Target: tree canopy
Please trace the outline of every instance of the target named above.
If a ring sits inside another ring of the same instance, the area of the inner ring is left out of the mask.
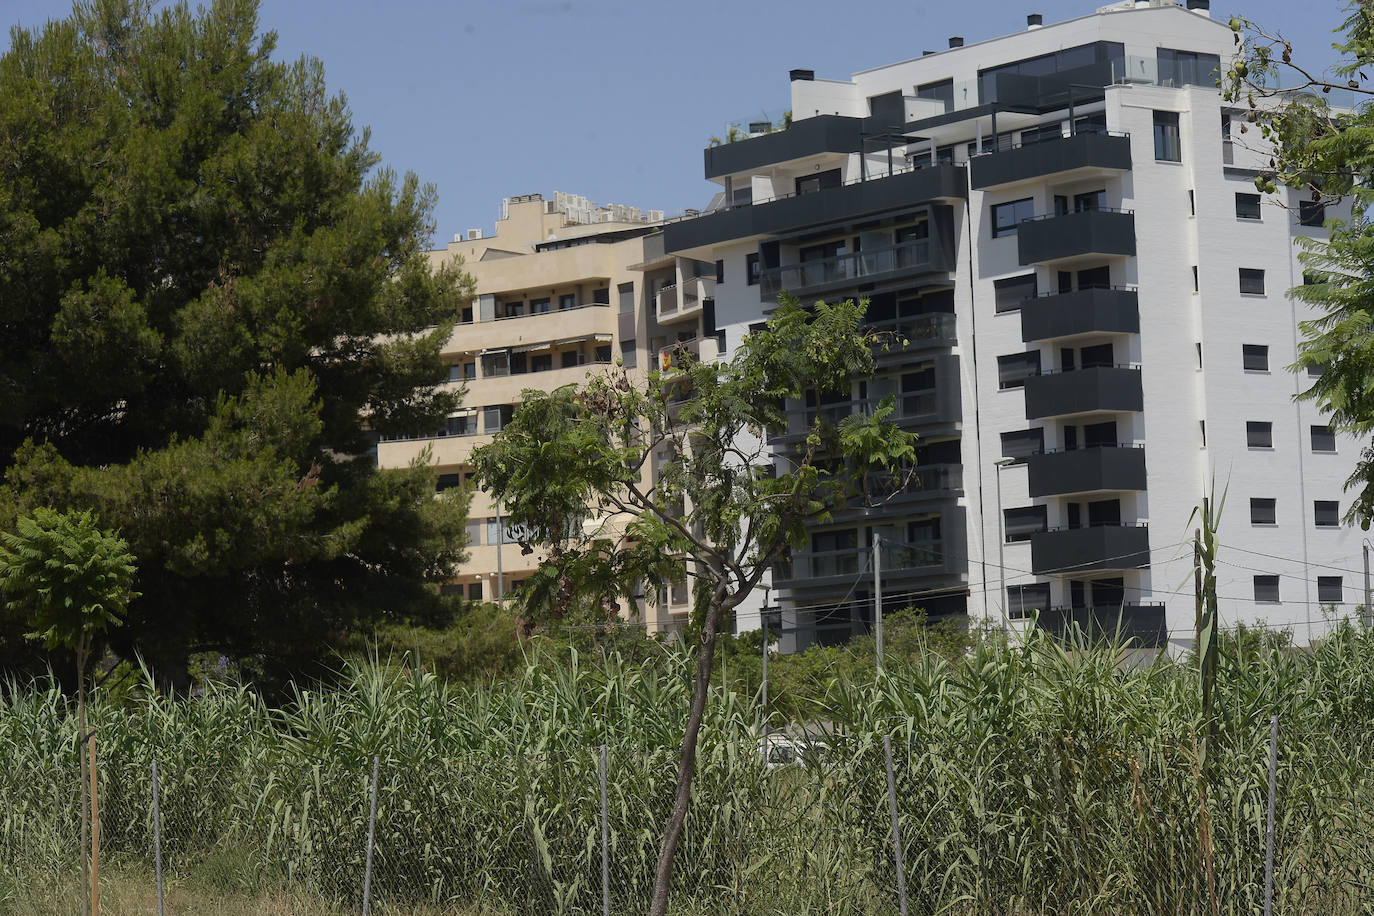
[[[805,545],[809,523],[821,522],[864,492],[870,472],[903,473],[914,465],[914,436],[892,423],[893,398],[832,424],[822,410],[789,416],[787,401],[850,390],[851,379],[872,374],[875,348],[890,342],[862,326],[867,303],[844,302],[806,307],[784,295],[764,330],[745,337],[731,360],[703,363],[679,345],[667,372],[650,371],[642,386],[622,370],[549,392],[524,391],[521,408],[490,444],[475,451],[474,464],[482,482],[502,504],[529,550],[542,546],[548,553],[525,593],[525,607],[535,613],[566,614],[580,597],[608,607],[669,582],[693,580],[699,645],[692,703],[685,723],[674,808],[665,828],[650,913],[665,913],[673,858],[689,803],[698,734],[704,711],[717,637],[723,622],[754,590],[788,549]],[[800,445],[775,451],[768,443],[768,429],[795,431]]]
[[[0,474],[0,531],[37,505],[92,509],[102,526],[120,529],[138,561],[137,597],[111,645],[127,657],[137,650],[175,683],[190,652],[212,651],[289,673],[320,657],[333,636],[384,613],[418,609],[462,554],[465,505],[460,493],[435,497],[432,475],[423,468],[380,472],[372,456],[376,435],[434,431],[454,404],[440,356],[459,302],[471,296],[471,281],[457,269],[431,270],[425,255],[435,191],[382,168],[341,95],[330,95],[318,60],[274,61],[275,35],[259,26],[256,0],[220,0],[193,12],[184,2],[155,9],[148,0],[88,0],[67,19],[30,30],[15,28],[0,64]],[[4,649],[17,647],[13,620],[4,629]]]
[[[1260,191],[1276,195],[1284,187],[1299,191],[1310,218],[1330,206],[1349,202],[1350,218],[1340,218],[1326,210],[1326,237],[1299,237],[1306,282],[1289,294],[1319,310],[1321,316],[1304,322],[1296,369],[1314,368],[1321,374],[1302,396],[1329,413],[1331,426],[1365,440],[1360,459],[1346,486],[1355,493],[1346,517],[1367,529],[1374,514],[1374,413],[1374,228],[1369,210],[1374,198],[1374,94],[1365,74],[1374,64],[1374,6],[1357,0],[1348,4],[1333,47],[1339,59],[1327,72],[1295,55],[1292,43],[1276,32],[1241,17],[1230,20],[1239,54],[1222,81],[1225,98],[1248,108],[1248,116],[1238,130],[1251,135],[1271,158],[1255,184]]]

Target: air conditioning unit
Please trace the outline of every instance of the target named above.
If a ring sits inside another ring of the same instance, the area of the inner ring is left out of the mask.
[[[482,239],[483,235],[481,228],[468,229],[466,236],[468,241]]]

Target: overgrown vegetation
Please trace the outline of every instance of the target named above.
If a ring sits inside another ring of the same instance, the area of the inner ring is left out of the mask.
[[[807,766],[768,768],[759,761],[759,697],[715,682],[701,740],[700,766],[672,895],[672,913],[889,913],[897,910],[880,737],[891,735],[913,913],[1254,913],[1262,896],[1268,718],[1282,717],[1276,845],[1277,913],[1354,914],[1374,898],[1374,776],[1365,764],[1374,748],[1374,636],[1345,627],[1309,652],[1290,652],[1251,637],[1221,640],[1216,687],[1216,739],[1203,780],[1196,741],[1202,721],[1195,667],[1188,661],[1131,667],[1112,648],[1078,649],[1038,637],[1020,648],[976,638],[966,652],[917,651],[888,659],[881,677],[858,666],[826,684],[810,715],[831,728],[830,750]],[[692,660],[672,647],[650,645],[635,665],[535,639],[521,676],[497,687],[467,687],[397,663],[352,665],[337,688],[298,691],[289,706],[273,710],[248,688],[213,683],[184,701],[143,690],[117,705],[97,696],[91,715],[102,736],[103,875],[146,875],[150,841],[149,762],[156,755],[163,778],[164,851],[175,888],[217,887],[226,899],[314,899],[322,912],[355,904],[360,890],[371,754],[383,759],[374,886],[384,906],[434,905],[447,911],[565,913],[593,912],[600,902],[597,750],[608,744],[613,904],[616,912],[640,912],[651,886],[660,825],[673,799],[674,758],[692,688]],[[74,715],[62,693],[40,685],[7,690],[0,715],[5,806],[0,814],[0,910],[38,913],[70,879],[77,831]],[[757,647],[741,638],[737,654],[723,652],[728,686]],[[1210,884],[1201,851],[1205,839],[1214,851]]]

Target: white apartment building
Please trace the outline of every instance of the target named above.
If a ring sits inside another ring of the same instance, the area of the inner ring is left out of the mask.
[[[791,71],[791,126],[705,150],[705,172],[721,189],[701,217],[664,225],[658,266],[713,265],[710,326],[694,329],[722,357],[768,314],[782,289],[806,299],[868,297],[870,322],[908,342],[880,355],[877,371],[840,397],[796,403],[796,428],[771,431],[774,449],[787,450],[804,418],[845,416],[895,394],[898,420],[920,436],[916,480],[879,507],[854,506],[812,532],[810,545],[774,571],[770,598],[781,607],[785,649],[847,638],[871,625],[871,546],[881,537],[885,611],[916,605],[935,617],[964,614],[1002,626],[1117,623],[1152,648],[1191,642],[1194,618],[1191,512],[1213,488],[1225,493],[1218,588],[1223,625],[1260,621],[1290,627],[1301,644],[1362,603],[1361,534],[1341,522],[1359,443],[1331,435],[1313,404],[1292,400],[1310,380],[1290,370],[1308,309],[1284,294],[1303,280],[1293,238],[1323,231],[1293,191],[1278,203],[1255,193],[1257,131],[1241,135],[1242,113],[1223,104],[1212,75],[1233,50],[1232,32],[1199,1],[1141,0],[1047,26],[1031,15],[1026,30],[972,45],[951,37],[948,48],[837,80]],[[758,627],[761,598],[736,617],[741,630]]]

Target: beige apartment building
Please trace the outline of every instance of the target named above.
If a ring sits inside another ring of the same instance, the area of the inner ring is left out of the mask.
[[[644,367],[654,341],[645,304],[655,300],[645,291],[645,236],[658,230],[663,213],[616,205],[599,206],[583,198],[558,192],[551,201],[536,193],[505,199],[492,236],[473,228],[430,256],[434,266],[458,262],[476,281],[477,298],[466,306],[444,354],[452,387],[467,386],[462,406],[431,436],[384,440],[378,444],[378,460],[382,467],[403,467],[427,450],[439,473],[439,489],[463,485],[472,473],[471,454],[510,421],[525,389],[550,390],[612,367],[618,358],[628,367]],[[540,554],[524,555],[490,496],[479,490],[473,493],[468,525],[470,558],[448,588],[475,600],[501,600],[536,569]]]

